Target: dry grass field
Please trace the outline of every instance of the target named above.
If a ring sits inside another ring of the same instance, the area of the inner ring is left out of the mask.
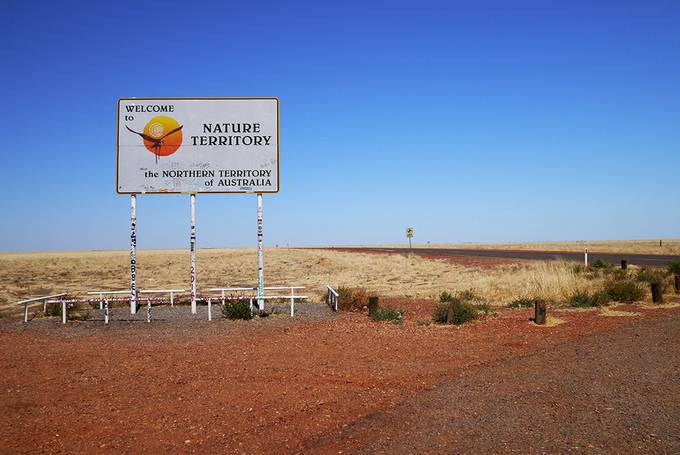
[[[498,305],[506,304],[514,298],[535,296],[558,300],[578,289],[593,289],[600,285],[599,280],[589,280],[573,272],[573,264],[556,262],[529,262],[482,267],[461,265],[442,260],[432,260],[413,255],[387,255],[304,249],[269,248],[265,252],[266,285],[303,285],[312,302],[320,302],[326,285],[362,287],[383,296],[424,298],[437,296],[442,290],[459,291],[471,289],[492,303]],[[77,252],[21,253],[0,253],[0,307],[16,309],[15,302],[24,298],[60,292],[77,294],[95,290],[125,290],[129,285],[129,253],[125,251],[83,251]],[[198,254],[198,276],[199,290],[227,286],[254,286],[257,278],[257,258],[255,249],[201,249]],[[139,250],[138,255],[138,281],[140,289],[187,288],[188,279],[189,253],[185,250]]]
[[[680,239],[663,239],[660,247],[658,238],[657,240],[618,240],[584,241],[544,242],[494,243],[490,244],[478,243],[423,244],[419,243],[412,246],[417,247],[442,248],[483,249],[526,250],[555,251],[565,251],[582,252],[586,247],[591,252],[630,253],[676,255],[680,255]],[[404,247],[404,243],[398,246]]]

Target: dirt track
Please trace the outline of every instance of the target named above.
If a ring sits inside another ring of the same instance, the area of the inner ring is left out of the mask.
[[[55,321],[33,321],[26,326],[14,320],[0,321],[0,401],[0,453],[100,453],[143,452],[258,453],[412,451],[443,452],[460,451],[565,450],[589,441],[596,449],[677,451],[678,341],[680,309],[640,309],[640,318],[602,317],[593,312],[561,312],[564,324],[551,328],[537,328],[527,322],[529,311],[503,311],[493,319],[459,327],[418,326],[415,322],[431,310],[431,301],[395,301],[410,312],[405,324],[372,323],[363,315],[342,315],[326,319],[291,320],[283,315],[250,322],[208,321],[175,318],[153,323],[117,322],[106,328],[98,321],[60,325]],[[540,444],[531,435],[533,418],[550,430]],[[541,384],[542,393],[533,393],[533,382]],[[590,399],[602,397],[602,405]]]

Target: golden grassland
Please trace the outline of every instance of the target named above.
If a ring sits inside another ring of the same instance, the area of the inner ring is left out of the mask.
[[[660,247],[658,240],[623,240],[583,241],[545,242],[491,243],[470,243],[430,244],[414,243],[413,247],[444,248],[477,249],[531,250],[562,251],[582,252],[586,247],[591,252],[631,253],[650,254],[680,255],[680,239],[663,239]],[[404,247],[404,244],[398,246]]]
[[[382,296],[423,298],[436,297],[443,289],[453,292],[471,289],[494,305],[503,305],[518,297],[539,297],[561,301],[576,290],[593,290],[601,286],[601,281],[586,278],[574,272],[573,264],[560,262],[528,262],[487,267],[467,266],[410,255],[391,255],[304,249],[266,248],[265,253],[266,285],[303,285],[314,303],[320,301],[328,284],[334,286],[363,287]],[[123,290],[129,288],[129,251],[74,251],[41,253],[0,253],[0,307],[11,307],[20,299],[60,292],[79,294],[96,290]],[[257,278],[257,257],[255,249],[201,249],[198,253],[198,275],[199,291],[214,287],[255,286]],[[138,250],[138,289],[189,288],[189,254],[187,250]]]

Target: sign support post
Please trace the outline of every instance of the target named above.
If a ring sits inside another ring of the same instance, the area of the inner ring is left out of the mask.
[[[190,198],[190,243],[191,263],[190,272],[191,294],[191,314],[197,314],[196,291],[196,216],[196,195],[191,193]]]
[[[137,310],[137,275],[136,248],[137,244],[136,229],[136,194],[131,194],[131,214],[130,257],[130,270],[131,274],[130,295],[130,310],[131,314],[135,314]]]
[[[264,287],[263,255],[263,210],[262,193],[257,193],[257,227],[258,249],[258,285],[257,289],[258,303],[258,308],[260,311],[264,310]]]

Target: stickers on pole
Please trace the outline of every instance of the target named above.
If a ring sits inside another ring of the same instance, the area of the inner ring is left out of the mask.
[[[279,102],[277,98],[135,98],[118,100],[117,158],[116,192],[123,194],[144,193],[275,193],[279,191]]]

